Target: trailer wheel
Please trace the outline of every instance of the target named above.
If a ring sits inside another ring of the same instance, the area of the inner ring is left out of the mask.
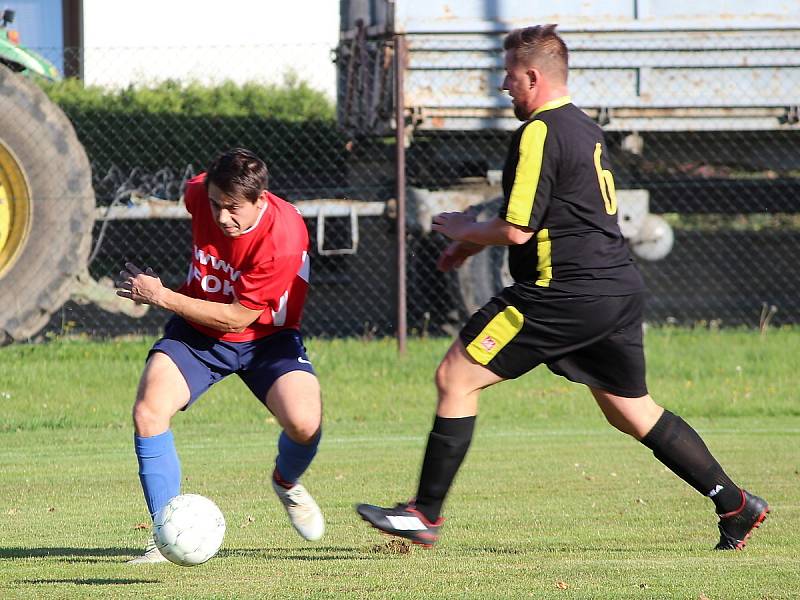
[[[62,306],[77,275],[86,270],[94,215],[94,195],[89,162],[70,122],[60,109],[32,82],[0,65],[0,344],[32,338],[48,321],[52,313]]]

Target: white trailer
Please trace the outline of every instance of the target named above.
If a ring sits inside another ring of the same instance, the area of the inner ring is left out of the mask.
[[[392,65],[378,53],[368,60],[362,45],[400,34],[405,38],[408,57],[405,66],[405,108],[416,128],[434,130],[507,129],[517,127],[508,100],[499,89],[503,78],[502,37],[513,28],[556,22],[570,50],[570,87],[574,101],[610,131],[757,130],[787,128],[797,124],[800,99],[800,3],[795,0],[764,0],[755,4],[744,0],[607,0],[599,1],[565,0],[557,2],[533,0],[341,0],[340,121],[356,128],[392,129],[391,114],[382,104],[390,100],[392,78],[381,72]]]

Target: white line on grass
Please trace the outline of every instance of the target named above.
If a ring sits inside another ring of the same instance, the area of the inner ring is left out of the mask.
[[[625,438],[619,437],[611,427],[599,427],[595,429],[565,429],[560,427],[552,430],[500,431],[476,431],[476,437],[484,439],[513,438],[540,439],[578,437],[608,437],[610,441],[621,441]],[[351,446],[368,446],[377,445],[384,446],[388,443],[407,443],[422,444],[425,440],[425,432],[421,430],[419,435],[340,436],[323,436],[322,445]],[[766,435],[793,435],[800,434],[800,427],[777,428],[727,428],[697,429],[704,436],[753,434]],[[63,454],[63,448],[60,444],[54,446],[42,447],[32,456],[29,450],[4,450],[0,458],[0,464],[13,464],[21,457],[42,459],[54,454]],[[132,448],[114,448],[104,442],[95,446],[71,447],[72,456],[99,455],[112,456],[132,453]],[[236,449],[248,448],[270,447],[274,440],[263,432],[237,433]],[[192,439],[183,436],[178,443],[179,449],[225,448],[215,435],[213,441]]]

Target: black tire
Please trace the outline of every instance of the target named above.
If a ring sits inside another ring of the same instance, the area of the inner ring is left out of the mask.
[[[456,271],[457,276],[458,292],[465,314],[469,316],[489,301],[493,296],[512,283],[507,263],[507,248],[503,246],[489,246],[477,254],[467,259],[460,269]],[[484,221],[496,217],[502,202],[502,198],[498,198],[474,208],[477,213],[477,221]]]
[[[6,232],[18,238],[16,244],[8,245],[0,256],[0,344],[32,338],[67,299],[76,276],[86,270],[90,246],[95,204],[90,164],[70,122],[60,109],[34,83],[0,65],[0,180],[16,175],[17,189],[12,184],[4,193],[18,213],[5,224]]]

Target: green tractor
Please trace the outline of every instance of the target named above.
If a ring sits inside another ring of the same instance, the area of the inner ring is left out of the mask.
[[[89,161],[71,123],[58,106],[51,102],[34,80],[40,78],[53,81],[61,78],[57,68],[42,57],[20,45],[18,32],[8,28],[14,17],[13,11],[5,10],[0,17],[0,344],[32,338],[69,297],[77,278],[86,272],[91,240],[95,202]]]

